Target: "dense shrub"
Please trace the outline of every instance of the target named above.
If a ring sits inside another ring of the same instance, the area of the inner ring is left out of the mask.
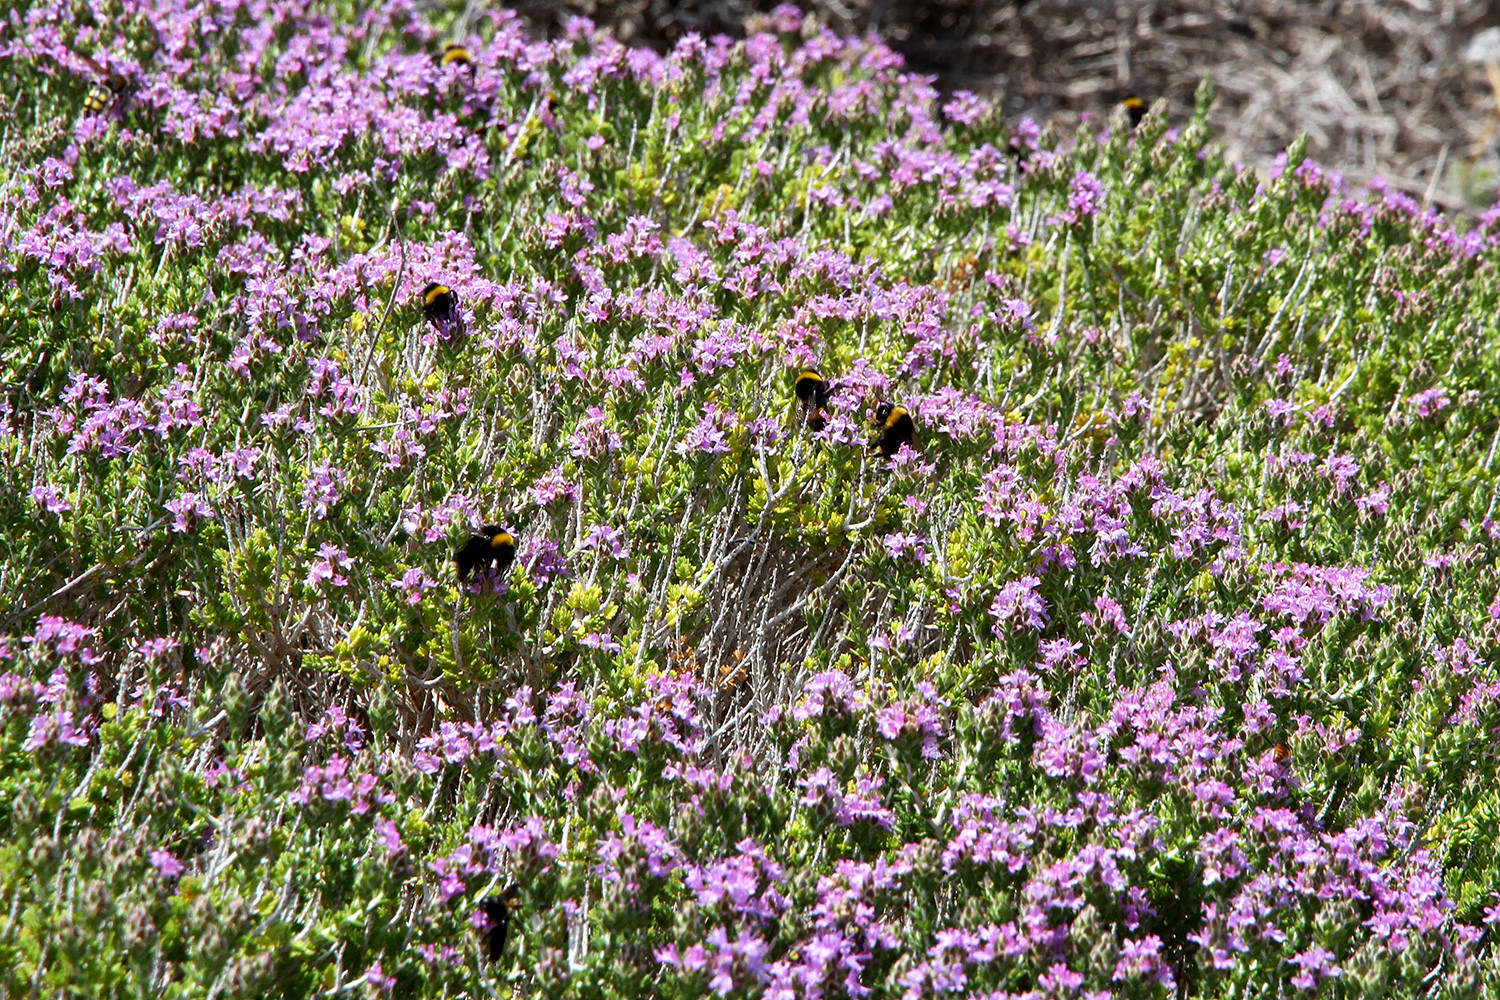
[[[217,5],[24,3],[7,11],[0,52],[17,89],[5,130],[0,575],[9,598],[0,651],[0,994],[100,996],[497,995],[627,997],[1472,995],[1495,982],[1497,762],[1496,259],[1490,217],[1461,228],[1393,191],[1351,192],[1293,150],[1267,174],[1222,163],[1202,121],[1128,124],[1120,113],[1064,141],[966,94],[943,98],[878,43],[832,37],[784,9],[746,42],[688,37],[665,57],[621,47],[580,22],[557,42],[528,40],[508,14],[225,0]],[[514,567],[459,584],[449,558],[482,523],[502,523],[520,540]],[[520,903],[503,960],[485,963],[477,901],[514,881]],[[911,410],[918,444],[888,460],[867,448],[882,400]],[[791,385],[806,364],[830,380],[825,426],[810,432]],[[456,313],[424,318],[420,293],[432,281],[454,289]],[[436,55],[456,36],[472,57],[443,66]]]

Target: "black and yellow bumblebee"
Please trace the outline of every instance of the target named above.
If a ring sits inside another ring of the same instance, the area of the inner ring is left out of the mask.
[[[1121,101],[1121,106],[1125,109],[1132,128],[1137,128],[1149,110],[1146,102],[1138,96],[1132,94]]]
[[[490,925],[488,933],[488,957],[491,962],[499,962],[507,941],[511,912],[519,906],[517,885],[512,884],[505,887],[500,894],[487,897],[480,902],[479,907],[486,917]]]
[[[483,525],[454,555],[459,580],[465,582],[474,571],[487,571],[496,567],[503,572],[513,563],[516,551],[516,543],[513,535],[496,525]]]
[[[101,114],[110,108],[123,94],[126,86],[124,79],[118,76],[108,76],[93,83],[84,100],[84,112],[88,114]]]
[[[825,410],[832,388],[816,369],[804,369],[794,384],[794,391],[802,410],[807,413],[807,427],[813,431],[821,431],[826,425],[827,416]]]
[[[451,42],[445,45],[439,59],[440,66],[444,67],[455,65],[466,68],[471,68],[473,64],[471,53],[464,45],[456,42]]]
[[[423,316],[430,322],[436,324],[447,321],[451,321],[457,316],[458,304],[457,295],[447,286],[437,282],[429,282],[421,292]]]
[[[892,457],[905,445],[916,448],[914,423],[907,409],[901,406],[886,402],[878,405],[875,412],[875,422],[882,432],[870,446],[870,450],[879,450],[884,457]]]

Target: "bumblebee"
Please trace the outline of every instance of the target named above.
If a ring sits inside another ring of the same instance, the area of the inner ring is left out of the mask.
[[[1125,98],[1121,103],[1128,116],[1132,129],[1137,128],[1149,110],[1146,102],[1138,96],[1132,95]]]
[[[798,376],[794,388],[796,397],[805,404],[811,404],[819,406],[825,405],[830,391],[827,383],[818,371],[814,369],[806,369]]]
[[[471,55],[468,49],[460,43],[452,42],[445,45],[439,60],[440,66],[445,67],[452,65],[456,65],[467,68],[472,67],[473,63]]]
[[[1248,21],[1237,18],[1223,19],[1223,26],[1230,32],[1250,40],[1256,40],[1257,36],[1256,30]]]
[[[453,320],[457,317],[458,303],[457,296],[448,286],[435,282],[430,282],[422,290],[422,309],[425,319],[435,324]]]
[[[512,535],[497,525],[485,525],[474,535],[453,555],[459,581],[466,581],[474,571],[486,571],[496,567],[503,572],[514,562],[517,543]]]
[[[883,456],[888,458],[894,456],[903,444],[915,448],[914,424],[910,415],[905,407],[886,402],[879,404],[875,412],[875,422],[881,429],[880,436],[869,445],[872,450],[879,450]]]
[[[85,97],[83,107],[86,114],[99,114],[109,109],[123,94],[126,82],[118,76],[111,76],[95,82]]]
[[[822,430],[826,425],[826,415],[824,409],[833,390],[817,370],[808,368],[798,376],[794,386],[794,392],[801,405],[808,412],[807,425],[814,432]]]
[[[488,933],[488,957],[491,962],[499,962],[507,941],[511,912],[519,906],[517,885],[512,884],[505,887],[500,894],[487,897],[480,902],[479,907],[486,917],[490,925]]]
[[[555,131],[561,131],[556,117],[556,113],[560,106],[560,98],[555,92],[548,92],[539,104],[534,105],[536,120],[549,129]]]

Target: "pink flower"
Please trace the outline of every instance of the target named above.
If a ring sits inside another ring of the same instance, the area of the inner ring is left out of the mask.
[[[1087,172],[1081,170],[1076,172],[1072,180],[1069,201],[1070,213],[1075,220],[1079,218],[1090,218],[1098,214],[1105,195],[1103,187],[1097,179]]]
[[[1284,426],[1290,425],[1295,420],[1296,404],[1287,400],[1274,398],[1266,400],[1264,408],[1270,417]]]
[[[1424,418],[1434,415],[1449,406],[1451,402],[1444,388],[1439,386],[1415,394],[1408,398],[1408,403],[1419,418]]]
[[[184,533],[189,530],[195,518],[213,518],[213,510],[198,493],[188,492],[179,497],[165,502],[164,506],[175,518],[170,530],[175,533]]]
[[[372,964],[366,972],[365,977],[366,982],[382,992],[386,992],[393,988],[397,982],[396,977],[385,975],[382,965],[378,962]]]
[[[734,414],[712,403],[707,403],[703,418],[687,432],[685,438],[673,447],[678,454],[685,455],[690,453],[711,454],[727,452],[729,448],[727,436],[734,423]]]
[[[1373,517],[1382,517],[1388,512],[1391,493],[1390,485],[1382,482],[1368,494],[1355,499],[1355,505],[1362,515]]]
[[[578,485],[566,479],[562,466],[557,466],[540,477],[531,489],[533,500],[538,507],[546,507],[560,498],[566,498],[571,501],[576,501],[580,494]]]
[[[1495,894],[1496,901],[1494,905],[1485,907],[1483,922],[1490,925],[1500,924],[1500,894]]]
[[[882,542],[888,553],[893,558],[898,558],[907,554],[920,565],[926,565],[930,556],[926,549],[926,540],[923,536],[912,533],[892,533],[884,536]]]
[[[332,506],[338,502],[341,497],[341,490],[347,478],[343,471],[333,467],[326,462],[312,469],[304,484],[303,501],[315,520],[324,520],[328,515]]]
[[[1008,629],[1002,629],[1002,625],[1019,623],[1031,629],[1041,629],[1049,618],[1047,602],[1037,593],[1041,581],[1036,575],[1028,575],[1016,581],[1012,581],[1002,586],[988,612],[997,620],[993,628],[996,636],[1003,636]]]
[[[150,855],[150,862],[162,878],[177,878],[186,867],[167,850],[159,848],[152,851]]]
[[[156,663],[163,663],[170,652],[182,646],[181,642],[167,638],[156,638],[140,642],[136,651],[149,661]]]
[[[306,586],[315,587],[325,582],[334,587],[344,587],[348,585],[348,579],[339,572],[340,568],[346,570],[352,567],[353,561],[344,550],[330,544],[324,543],[319,548],[319,557],[311,566],[305,580]]]
[[[1316,944],[1288,960],[1292,964],[1299,966],[1300,972],[1292,978],[1292,984],[1299,989],[1308,990],[1315,988],[1322,979],[1340,976],[1343,970],[1332,961],[1337,956]]]
[[[619,652],[622,647],[608,632],[594,632],[583,636],[579,641],[581,645],[607,652]]]
[[[48,513],[64,513],[73,509],[73,505],[60,495],[57,490],[49,486],[37,486],[30,491],[29,498],[41,505]]]
[[[1131,630],[1125,617],[1123,609],[1119,603],[1106,596],[1101,595],[1094,600],[1096,613],[1086,612],[1079,615],[1080,620],[1091,627],[1111,626],[1122,635],[1128,638],[1131,634]]]
[[[420,604],[426,591],[438,587],[440,582],[429,577],[421,568],[411,568],[404,573],[402,579],[397,583],[392,585],[401,590],[406,603],[413,605]]]

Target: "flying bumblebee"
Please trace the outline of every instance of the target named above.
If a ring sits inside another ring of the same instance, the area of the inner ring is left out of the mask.
[[[1126,112],[1132,128],[1136,128],[1144,118],[1148,110],[1146,102],[1138,96],[1132,95],[1125,98],[1121,103]]]
[[[915,448],[914,424],[910,415],[905,407],[886,402],[879,404],[875,412],[875,423],[881,430],[880,435],[870,445],[871,450],[879,450],[883,456],[888,458],[894,456],[903,444]]]
[[[817,370],[808,368],[798,376],[794,386],[794,391],[802,410],[807,413],[807,427],[813,431],[821,431],[826,425],[827,416],[825,411],[832,389]]]
[[[488,934],[488,957],[492,963],[500,960],[507,940],[511,911],[519,907],[518,890],[517,885],[511,884],[504,888],[500,894],[487,897],[480,902],[479,907],[489,921],[490,927]]]
[[[483,525],[453,556],[460,582],[466,581],[473,572],[489,570],[496,567],[503,572],[514,562],[517,543],[512,535],[497,525]]]
[[[451,42],[445,45],[439,59],[440,66],[445,67],[452,65],[457,65],[464,68],[471,68],[473,63],[470,51],[463,44]]]

